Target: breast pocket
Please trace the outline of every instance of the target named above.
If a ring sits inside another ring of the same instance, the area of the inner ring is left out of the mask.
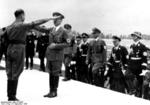
[[[103,46],[101,45],[96,45],[96,52],[98,53],[102,53],[103,49]]]

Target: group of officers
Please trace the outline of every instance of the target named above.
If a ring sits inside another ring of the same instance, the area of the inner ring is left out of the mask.
[[[110,56],[107,52],[107,46],[105,42],[101,37],[102,33],[98,28],[93,28],[90,37],[86,32],[79,36],[76,36],[76,40],[74,41],[73,41],[75,38],[70,36],[71,40],[71,46],[65,49],[64,50],[64,62],[66,70],[65,71],[65,78],[62,80],[67,81],[73,79],[94,85],[106,88],[123,93],[125,93],[139,97],[147,99],[150,99],[150,93],[149,95],[150,89],[150,73],[148,72],[145,74],[148,76],[143,75],[143,71],[147,70],[147,58],[148,54],[147,53],[148,49],[145,45],[140,42],[140,39],[142,39],[142,34],[139,32],[135,32],[131,34],[134,43],[131,45],[129,51],[127,50],[125,46],[120,45],[121,39],[120,37],[116,36],[112,36],[113,47],[111,51]],[[72,50],[75,49],[77,50]]]
[[[8,79],[7,82],[7,93],[9,101],[19,101],[16,97],[18,82],[20,75],[23,71],[25,54],[26,51],[26,68],[28,68],[28,59],[31,58],[31,63],[30,68],[32,69],[33,65],[33,61],[34,51],[33,52],[29,49],[34,49],[34,36],[31,30],[32,29],[39,31],[43,34],[38,37],[37,48],[37,52],[39,52],[39,58],[41,59],[41,63],[40,68],[45,72],[44,58],[45,56],[47,60],[46,67],[49,73],[49,93],[43,96],[49,98],[53,98],[57,96],[57,94],[59,83],[59,77],[61,74],[62,62],[65,66],[65,78],[62,80],[67,81],[73,79],[91,84],[102,87],[106,87],[112,90],[137,96],[138,97],[142,97],[146,99],[150,99],[149,95],[150,81],[150,75],[148,72],[146,77],[141,75],[142,71],[147,70],[147,47],[139,41],[142,39],[142,34],[139,32],[135,32],[131,34],[131,36],[134,42],[130,47],[129,53],[125,46],[120,45],[121,39],[117,36],[112,36],[113,47],[111,51],[110,56],[107,53],[107,46],[104,40],[101,38],[102,34],[101,30],[97,28],[93,28],[91,34],[83,33],[80,35],[75,35],[72,30],[72,26],[69,24],[65,24],[62,28],[61,23],[65,17],[61,13],[55,12],[52,14],[53,18],[42,19],[28,23],[24,23],[25,17],[25,12],[21,9],[17,9],[14,14],[16,19],[11,25],[6,28],[5,35],[8,42],[6,64],[6,70]],[[38,26],[49,21],[53,19],[54,27],[49,28]]]

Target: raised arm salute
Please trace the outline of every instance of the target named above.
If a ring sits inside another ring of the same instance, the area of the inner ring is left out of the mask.
[[[8,50],[7,51],[7,55],[8,57],[6,61],[6,69],[8,81],[7,82],[7,89],[8,101],[17,101],[18,99],[16,97],[17,86],[20,74],[23,72],[24,64],[25,49],[26,33],[28,30],[32,29],[36,26],[40,25],[47,22],[51,20],[53,20],[53,18],[42,19],[40,20],[34,21],[30,23],[24,23],[25,19],[25,14],[24,10],[20,9],[17,9],[14,14],[16,19],[11,25],[7,27],[6,32],[7,30],[7,38],[9,42]]]

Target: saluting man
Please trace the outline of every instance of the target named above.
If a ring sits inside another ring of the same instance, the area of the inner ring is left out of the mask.
[[[129,93],[132,94],[133,94],[138,97],[142,97],[142,91],[143,77],[139,75],[143,72],[141,71],[144,70],[147,68],[147,49],[145,45],[140,42],[140,39],[143,37],[140,35],[143,35],[139,32],[135,32],[131,34],[132,38],[134,42],[130,47],[129,57],[128,68],[129,69],[126,76],[128,76],[126,77],[130,76],[130,78],[128,78],[128,82],[130,89]],[[128,74],[132,74],[132,76],[130,75]]]
[[[61,24],[64,18],[64,17],[61,13],[57,12],[54,12],[53,15],[53,17],[58,18],[54,20],[54,27],[50,28],[42,27],[36,27],[37,30],[43,32],[45,32],[49,34],[49,46],[47,48],[46,52],[47,64],[47,68],[49,72],[49,93],[45,95],[44,96],[44,97],[53,98],[57,96],[57,91],[59,83],[59,77],[61,72],[62,64],[62,63],[64,59],[64,48],[68,47],[70,42],[69,40],[68,42],[68,36],[66,32],[62,26],[61,28]]]
[[[24,66],[25,48],[26,36],[26,32],[30,30],[36,28],[34,27],[45,23],[49,21],[49,20],[53,20],[53,18],[43,19],[31,22],[32,23],[24,23],[25,19],[25,14],[24,10],[20,9],[17,9],[14,14],[16,19],[15,20],[13,23],[6,28],[7,34],[7,38],[9,43],[7,51],[6,69],[7,75],[7,80],[8,78],[7,84],[7,88],[8,100],[11,101],[18,101],[17,97],[16,99],[16,94],[17,90],[18,82],[20,75],[23,71]]]
[[[110,57],[108,61],[109,70],[111,70],[108,73],[108,74],[110,78],[110,89],[112,89],[112,90],[120,92],[125,93],[125,88],[127,88],[126,85],[127,87],[125,80],[125,78],[122,70],[124,70],[121,68],[126,68],[127,66],[127,57],[128,53],[127,49],[123,46],[120,45],[120,43],[121,39],[117,36],[114,36],[112,37],[114,46],[112,49]]]
[[[102,33],[98,28],[94,28],[92,31],[92,33],[94,40],[92,40],[89,44],[89,46],[87,56],[86,63],[88,64],[92,64],[92,69],[93,79],[93,83],[94,85],[103,87],[104,85],[104,73],[105,69],[106,57],[107,54],[106,45],[105,41],[100,38],[100,36]]]

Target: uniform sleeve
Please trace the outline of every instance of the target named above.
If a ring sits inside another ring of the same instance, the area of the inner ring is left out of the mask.
[[[126,66],[127,64],[128,58],[127,60],[128,53],[127,49],[124,47],[122,47],[122,53],[121,51],[122,57],[122,62],[123,66]]]
[[[37,26],[33,28],[35,29],[35,30],[46,33],[47,34],[51,32],[52,30],[52,28],[49,28]]]
[[[30,23],[26,23],[20,24],[20,28],[23,28],[25,30],[29,30],[34,28],[34,23],[32,22]]]
[[[147,66],[147,49],[145,45],[142,45],[142,66],[148,67]]]
[[[88,47],[86,60],[89,64],[91,60],[90,61],[91,53],[91,45],[90,47],[91,43],[92,42],[89,42]]]
[[[107,57],[107,47],[105,41],[102,42],[103,48],[102,56],[103,58],[103,63],[106,63]]]
[[[113,48],[112,48],[110,56],[108,59],[108,65],[112,65],[113,60],[112,51],[113,53]]]

